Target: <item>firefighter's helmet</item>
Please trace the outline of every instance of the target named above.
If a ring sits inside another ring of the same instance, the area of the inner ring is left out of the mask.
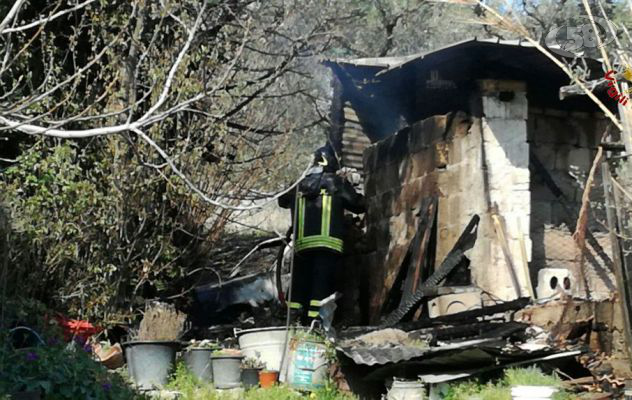
[[[335,153],[330,145],[325,145],[317,150],[314,154],[314,164],[322,167],[326,171],[331,172],[336,172],[339,168],[339,164]]]

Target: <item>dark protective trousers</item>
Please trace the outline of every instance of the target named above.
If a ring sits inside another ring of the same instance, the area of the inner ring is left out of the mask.
[[[296,309],[301,321],[305,326],[311,319],[317,318],[319,314],[320,301],[334,293],[336,288],[335,283],[335,275],[341,260],[342,254],[322,249],[312,249],[296,253],[294,261],[294,267],[292,281],[292,296],[290,307]]]

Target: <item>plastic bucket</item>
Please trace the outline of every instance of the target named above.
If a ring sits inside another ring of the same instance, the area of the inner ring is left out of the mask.
[[[259,373],[260,369],[250,368],[245,368],[247,369],[242,369],[241,373],[241,377],[243,385],[247,389],[259,386]]]
[[[286,327],[268,327],[266,328],[260,328],[244,330],[235,329],[234,331],[239,343],[240,348],[245,357],[257,358],[266,364],[265,369],[271,370],[280,371],[282,362],[286,337]],[[294,331],[294,328],[290,330],[290,340]]]
[[[422,382],[416,381],[404,381],[394,380],[391,389],[388,391],[387,400],[424,400],[424,386]]]
[[[227,389],[236,388],[241,386],[241,361],[244,356],[211,356],[212,364],[212,369],[214,382],[214,386],[219,389]]]
[[[200,380],[204,382],[213,382],[213,374],[211,364],[211,355],[214,349],[200,348],[192,348],[186,350],[183,354],[183,358],[189,371]]]
[[[326,357],[326,348],[325,343],[321,342],[306,340],[293,340],[291,342],[287,376],[286,380],[291,387],[304,390],[313,390],[323,386],[327,378],[328,364]]]
[[[261,388],[268,388],[272,387],[278,382],[279,374],[277,371],[271,371],[265,370],[259,372],[259,381]]]
[[[144,389],[151,389],[155,387],[161,387],[167,383],[169,375],[172,370],[175,363],[176,350],[181,346],[178,342],[168,341],[135,341],[123,343],[130,377],[139,388]]]

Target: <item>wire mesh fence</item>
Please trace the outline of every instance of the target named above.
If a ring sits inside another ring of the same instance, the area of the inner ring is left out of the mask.
[[[574,296],[578,296],[597,300],[611,297],[616,288],[613,270],[612,251],[608,228],[602,178],[600,163],[594,164],[592,176],[590,168],[580,168],[573,166],[558,170],[546,168],[535,159],[531,184],[532,208],[531,221],[532,259],[533,282],[538,287],[539,297],[543,297],[563,291]],[[589,190],[585,190],[588,181]],[[585,218],[579,218],[585,212]]]

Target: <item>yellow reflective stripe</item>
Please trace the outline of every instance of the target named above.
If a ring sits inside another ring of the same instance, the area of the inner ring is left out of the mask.
[[[321,301],[317,300],[311,300],[310,302],[310,306],[314,306],[319,307],[321,306]]]
[[[308,311],[308,317],[311,318],[319,317],[319,312],[317,311]]]
[[[340,239],[334,237],[318,235],[313,235],[297,240],[296,250],[298,251],[310,248],[325,247],[339,252],[343,252],[343,241]]]
[[[299,252],[306,250],[313,249],[317,249],[326,248],[336,252],[342,253],[343,249],[339,246],[337,246],[325,243],[319,243],[315,244],[309,244],[298,246],[297,247],[296,251]]]
[[[343,251],[343,248],[341,244],[333,243],[325,241],[315,241],[317,242],[298,243],[297,246],[297,251],[300,251],[306,249],[323,247],[332,249],[341,252]]]
[[[334,237],[328,236],[316,235],[308,236],[297,240],[297,244],[309,244],[317,242],[330,244],[335,245],[343,246],[343,241],[340,239]]]
[[[304,229],[305,207],[305,200],[299,192],[298,203],[298,240],[299,240],[304,237]]]
[[[301,309],[303,307],[302,304],[293,302],[289,302],[288,304],[290,309]]]
[[[330,232],[331,210],[331,205],[332,199],[330,195],[324,194],[322,198],[322,211],[321,234],[323,236],[329,236]]]

